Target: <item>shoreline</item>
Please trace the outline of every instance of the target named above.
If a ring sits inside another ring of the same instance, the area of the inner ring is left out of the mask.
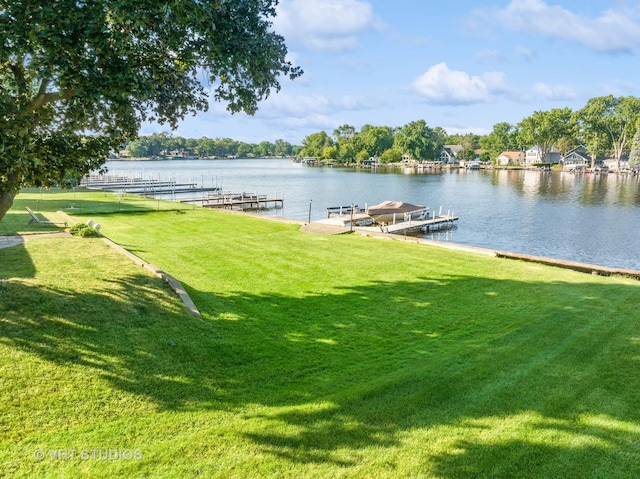
[[[620,276],[640,280],[640,270],[592,264],[550,257],[526,254],[449,242],[426,239],[418,237],[371,231],[361,230],[354,226],[353,231],[346,227],[335,226],[289,218],[235,210],[218,210],[224,213],[256,218],[269,221],[299,225],[301,231],[312,234],[320,234],[331,235],[356,233],[362,236],[428,245],[447,249],[491,256],[498,258],[517,260],[553,266],[589,274],[607,276]],[[39,234],[0,236],[0,248],[15,246],[22,243],[28,238],[65,236],[69,233],[61,232]],[[59,212],[68,217],[71,222],[76,222],[65,212]],[[153,272],[156,268],[150,268]]]
[[[248,216],[276,221],[288,224],[299,224],[302,231],[313,234],[349,234],[356,233],[362,236],[418,243],[448,249],[486,255],[506,259],[517,260],[553,266],[589,274],[605,276],[620,276],[640,280],[640,270],[612,267],[542,256],[532,255],[467,245],[456,243],[439,241],[404,235],[398,235],[380,232],[364,231],[354,227],[352,231],[346,227],[327,225],[288,218],[264,215],[254,213],[230,210],[223,211],[229,213]]]

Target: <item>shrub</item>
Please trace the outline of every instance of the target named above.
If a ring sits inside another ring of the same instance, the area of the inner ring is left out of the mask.
[[[81,237],[99,237],[99,232],[95,229],[88,225],[84,223],[78,223],[73,225],[70,229],[70,234]]]

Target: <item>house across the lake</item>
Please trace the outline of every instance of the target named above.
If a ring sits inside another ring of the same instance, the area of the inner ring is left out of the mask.
[[[461,145],[444,145],[441,151],[439,159],[442,163],[447,164],[455,164],[459,163],[458,154],[465,148]]]
[[[537,145],[532,147],[525,151],[525,166],[528,167],[535,166],[538,164],[559,164],[562,157],[560,151],[553,145],[548,152],[544,153],[540,147]]]
[[[501,166],[521,166],[524,162],[524,152],[517,150],[513,150],[511,151],[503,151],[497,158],[497,164]]]
[[[588,151],[584,145],[580,145],[567,152],[564,157],[562,161],[563,169],[570,171],[583,170],[591,167],[592,162],[592,158]]]

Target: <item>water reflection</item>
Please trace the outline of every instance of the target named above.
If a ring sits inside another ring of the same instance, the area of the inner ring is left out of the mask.
[[[564,202],[578,202],[584,205],[602,205],[619,206],[623,205],[636,206],[640,205],[640,198],[639,177],[633,176],[606,174],[577,174],[566,172],[539,172],[532,170],[516,170],[512,171],[500,170],[494,170],[488,173],[492,176],[492,185],[508,185],[521,195],[545,198],[549,200]]]

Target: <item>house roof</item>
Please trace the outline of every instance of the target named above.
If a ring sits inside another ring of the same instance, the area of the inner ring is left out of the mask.
[[[536,151],[540,150],[540,147],[537,145],[535,145],[525,151],[529,152],[532,151]],[[560,152],[555,146],[551,146],[550,151],[549,149],[548,153],[560,153]]]
[[[501,157],[505,157],[511,159],[517,159],[523,153],[520,151],[504,151],[498,156]]]
[[[458,144],[459,145],[444,145],[443,148],[455,156],[461,151],[465,148],[463,146]]]
[[[565,159],[568,158],[576,157],[577,156],[590,161],[591,160],[591,156],[586,148],[582,145],[580,145],[568,151],[564,157]]]

